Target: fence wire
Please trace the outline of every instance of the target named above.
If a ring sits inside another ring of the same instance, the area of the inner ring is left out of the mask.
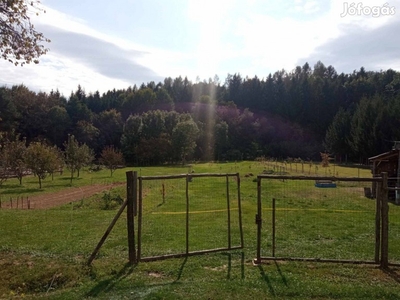
[[[388,255],[389,262],[393,264],[400,264],[400,203],[400,190],[394,187],[399,186],[400,178],[390,178],[388,184],[390,189],[392,189],[388,191],[389,207],[389,233],[388,235],[389,239],[388,244],[389,248]]]
[[[314,180],[262,179],[261,195],[262,207],[262,227],[261,256],[270,257],[295,258],[307,258],[341,260],[352,260],[375,261],[376,239],[375,220],[376,214],[376,200],[368,194],[372,189],[372,183],[368,181],[359,181],[355,182],[343,181],[331,182],[327,181],[319,183]],[[275,209],[272,208],[275,201]]]
[[[185,174],[182,178],[163,178],[147,180],[142,176],[142,215],[138,225],[140,229],[139,255],[143,259],[160,256],[164,256],[216,249],[228,249],[232,247],[241,247],[241,225],[238,195],[239,184],[236,176],[206,177],[198,177],[194,175],[187,178]]]

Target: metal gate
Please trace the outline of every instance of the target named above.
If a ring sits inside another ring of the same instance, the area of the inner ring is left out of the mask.
[[[137,219],[138,224],[136,261],[151,261],[169,258],[184,257],[213,252],[225,251],[243,248],[242,216],[240,192],[240,178],[238,173],[233,174],[187,174],[160,176],[144,176],[138,177],[138,196]]]
[[[381,177],[369,178],[355,178],[259,175],[257,179],[257,213],[255,219],[257,226],[257,253],[253,263],[258,264],[265,260],[292,260],[349,263],[380,264],[384,267],[388,265],[388,224],[387,175],[383,173]],[[376,195],[371,195],[372,185],[376,190]],[[267,227],[264,231],[263,226]]]

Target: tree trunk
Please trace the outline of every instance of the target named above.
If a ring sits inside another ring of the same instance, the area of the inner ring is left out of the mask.
[[[71,175],[70,180],[70,184],[72,184],[74,170],[75,169],[71,168]]]

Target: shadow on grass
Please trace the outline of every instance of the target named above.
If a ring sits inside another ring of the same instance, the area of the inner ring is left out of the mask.
[[[231,279],[232,267],[232,255],[234,255],[234,253],[222,253],[222,255],[226,255],[228,259],[227,268],[227,279]],[[245,271],[244,273],[245,267],[245,256],[244,252],[240,252],[240,257],[241,255],[240,262],[240,270],[241,276],[240,274],[241,279],[244,279],[245,277]]]
[[[62,178],[57,178],[57,180],[66,181],[71,181],[71,178],[69,177],[60,177]],[[72,180],[72,182],[79,180],[81,180],[84,178],[80,177],[74,177]]]
[[[288,286],[288,283],[286,278],[285,275],[284,276],[277,261],[275,261],[275,265],[280,276],[285,286]]]
[[[346,164],[347,163],[343,163],[341,164],[336,164],[336,166],[348,168],[360,169],[364,169],[369,170],[371,169],[371,166],[370,165],[358,164],[354,163],[350,163]]]
[[[269,277],[265,272],[263,266],[260,264],[258,267],[259,270],[262,278],[266,283],[270,292],[273,296],[276,296],[276,293],[274,288]]]
[[[188,258],[189,257],[185,257],[179,269],[177,278],[176,279],[173,283],[177,283],[180,279],[182,275],[183,271],[184,268],[187,262]]]
[[[383,269],[383,272],[389,276],[398,283],[400,283],[400,269],[398,268],[390,267],[386,269]]]
[[[18,194],[32,194],[40,192],[43,192],[43,189],[35,188],[27,188],[19,187],[19,188],[2,191],[1,190],[1,195]]]
[[[12,189],[23,188],[23,183],[22,185],[18,184],[6,184],[8,183],[4,184],[4,182],[0,187],[0,189]]]
[[[102,293],[107,293],[111,291],[116,284],[131,274],[137,265],[132,266],[131,264],[127,263],[116,275],[108,279],[101,281],[88,292],[87,292],[85,296],[88,297],[96,297],[100,295]]]

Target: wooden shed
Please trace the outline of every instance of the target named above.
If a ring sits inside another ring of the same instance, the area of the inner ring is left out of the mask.
[[[373,157],[370,157],[369,160],[372,164],[372,171],[373,177],[379,177],[382,172],[387,172],[389,178],[388,185],[392,187],[400,186],[400,167],[399,169],[400,161],[400,145],[396,144],[394,148],[391,150]],[[389,199],[393,200],[397,200],[396,202],[400,200],[400,194],[396,196],[393,190],[389,195]],[[373,187],[372,194],[376,196],[376,189],[374,184]]]

